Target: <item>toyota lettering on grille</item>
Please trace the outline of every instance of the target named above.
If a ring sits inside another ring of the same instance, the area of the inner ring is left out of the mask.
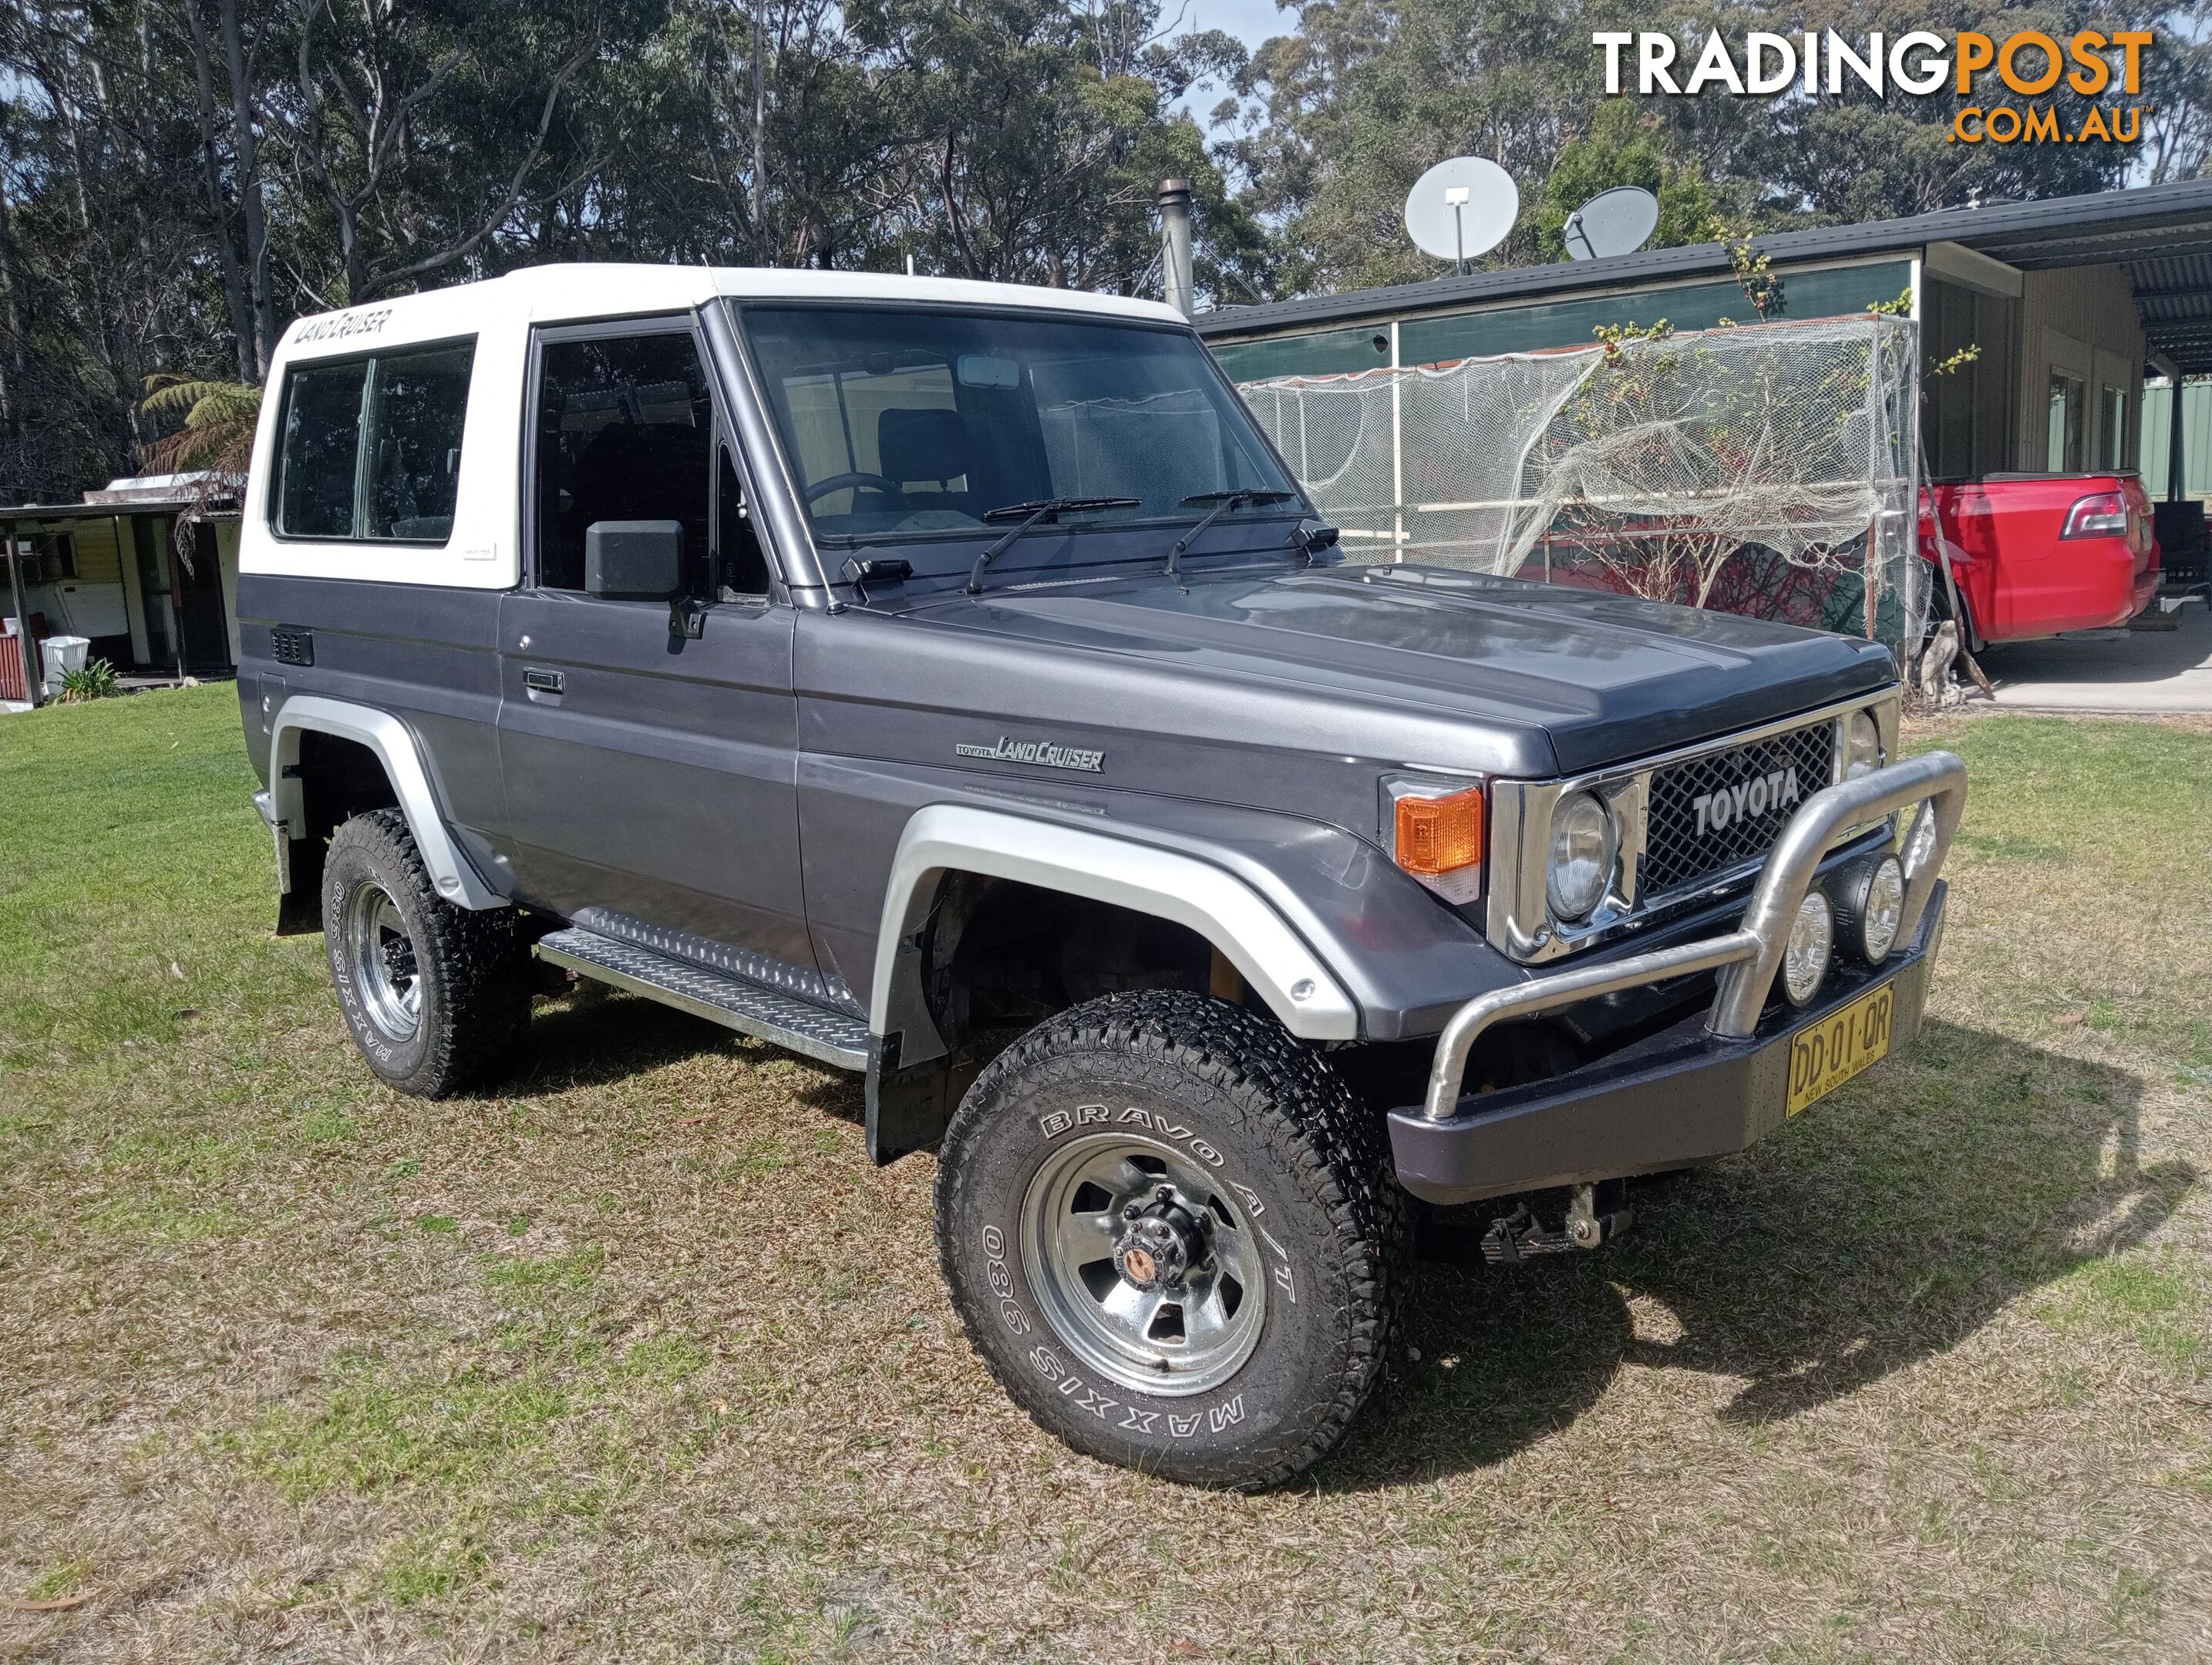
[[[1705,836],[1749,818],[1765,816],[1798,803],[1802,796],[1797,770],[1794,765],[1750,777],[1692,799],[1698,836]]]

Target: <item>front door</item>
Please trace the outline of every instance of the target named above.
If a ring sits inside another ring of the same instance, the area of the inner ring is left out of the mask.
[[[522,899],[570,916],[592,907],[752,950],[811,969],[798,865],[791,607],[773,599],[734,458],[689,319],[543,331],[534,338],[525,518],[531,568],[523,587],[501,600],[500,749],[509,823],[504,849]],[[669,602],[592,597],[585,592],[586,533],[597,521],[678,520],[684,526],[687,596],[704,605],[700,635],[679,632]]]

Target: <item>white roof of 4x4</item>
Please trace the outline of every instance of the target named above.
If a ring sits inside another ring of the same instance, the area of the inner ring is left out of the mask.
[[[1177,311],[1159,302],[1085,292],[940,277],[787,269],[574,263],[527,267],[491,280],[450,287],[301,319],[287,332],[286,347],[329,344],[329,350],[342,350],[356,334],[382,334],[382,319],[390,318],[407,335],[410,313],[436,313],[440,328],[452,327],[467,317],[520,313],[532,322],[557,322],[644,314],[695,307],[714,298],[915,301],[962,306],[1041,308],[1169,323],[1184,322]]]

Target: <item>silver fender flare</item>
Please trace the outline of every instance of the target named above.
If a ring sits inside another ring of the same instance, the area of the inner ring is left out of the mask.
[[[298,837],[307,828],[301,783],[295,773],[303,732],[324,732],[363,744],[379,758],[438,893],[449,902],[474,910],[507,906],[507,899],[487,885],[452,836],[412,732],[398,717],[371,707],[318,696],[295,696],[287,700],[272,719],[270,769],[270,815],[283,836]]]
[[[1009,879],[1119,906],[1184,925],[1205,938],[1225,957],[1291,1034],[1311,1040],[1351,1040],[1358,1034],[1358,1011],[1340,981],[1277,910],[1242,878],[1195,855],[1049,822],[956,805],[920,809],[907,823],[892,864],[878,943],[870,1008],[872,1032],[880,1037],[897,1030],[906,1036],[902,1055],[909,1062],[944,1050],[922,998],[921,936],[943,876],[957,871]]]

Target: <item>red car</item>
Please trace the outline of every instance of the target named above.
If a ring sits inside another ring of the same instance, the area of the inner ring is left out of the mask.
[[[1971,480],[1932,484],[1923,500],[1918,534],[1922,555],[1940,567],[1936,526],[1949,546],[1952,568],[1967,617],[1962,638],[1968,648],[2123,624],[2151,605],[2159,584],[2160,559],[2148,496],[2135,473],[1994,474]],[[1936,578],[1940,609],[1943,586]]]

